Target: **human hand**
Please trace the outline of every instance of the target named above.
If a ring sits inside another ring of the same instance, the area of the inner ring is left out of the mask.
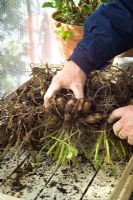
[[[109,123],[114,123],[113,128],[115,134],[122,139],[127,139],[128,143],[132,145],[133,145],[133,105],[127,105],[129,106],[122,107],[117,109],[113,111],[108,120]],[[114,121],[119,120],[116,122]]]
[[[67,89],[71,89],[73,91],[75,98],[79,99],[78,111],[79,110],[81,110],[83,102],[84,102],[84,87],[86,79],[86,74],[81,70],[79,66],[72,61],[70,61],[66,63],[62,70],[57,73],[58,74],[53,77],[51,84],[48,89],[44,97],[44,104],[46,107],[48,103],[51,98],[57,94],[57,92],[63,88]]]

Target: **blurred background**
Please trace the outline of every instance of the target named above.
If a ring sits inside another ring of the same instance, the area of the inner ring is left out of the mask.
[[[53,37],[55,37],[50,30],[52,28],[50,22],[50,17],[53,12],[53,8],[42,8],[42,4],[44,3],[44,0],[0,0],[0,61],[0,99],[14,90],[20,85],[29,79],[31,73],[31,69],[30,64],[33,63],[59,63],[63,61],[61,56],[58,50],[55,40],[53,45]]]
[[[60,49],[59,50],[58,42],[52,26],[51,17],[55,9],[53,8],[42,8],[42,4],[46,1],[44,0],[0,0],[0,62],[0,99],[7,95],[25,82],[30,78],[31,72],[31,64],[34,63],[38,64],[42,63],[57,64],[62,64],[65,59]],[[133,50],[131,53],[116,57],[113,64],[123,64],[123,62],[128,65],[133,62]]]

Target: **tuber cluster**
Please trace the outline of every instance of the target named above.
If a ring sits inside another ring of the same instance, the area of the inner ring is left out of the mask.
[[[0,157],[1,162],[9,151],[12,146],[19,152],[23,147],[27,150],[36,163],[39,163],[41,155],[53,157],[52,159],[56,160],[56,171],[59,166],[69,163],[74,164],[79,155],[82,153],[87,159],[94,158],[95,167],[101,166],[102,162],[105,161],[111,164],[113,163],[111,155],[113,151],[120,159],[127,154],[124,146],[125,142],[122,141],[113,134],[112,133],[112,127],[107,122],[108,117],[113,110],[119,107],[127,105],[133,97],[133,72],[115,67],[108,68],[102,71],[95,71],[91,73],[86,82],[85,89],[85,97],[83,106],[81,111],[77,111],[78,103],[78,99],[76,99],[71,91],[62,89],[49,103],[46,109],[43,105],[43,97],[46,91],[49,86],[53,76],[56,74],[57,70],[53,70],[47,65],[43,68],[33,68],[32,78],[25,84],[16,90],[16,92],[2,100],[0,104],[0,128],[1,134],[4,130],[5,140],[0,144],[4,147]]]

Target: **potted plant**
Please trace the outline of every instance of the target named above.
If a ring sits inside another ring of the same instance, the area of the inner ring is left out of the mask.
[[[106,1],[111,1],[109,0],[79,0],[78,2],[74,0],[50,0],[52,1],[44,2],[42,6],[43,7],[52,7],[56,9],[56,11],[52,16],[54,26],[54,31],[57,35],[60,47],[63,48],[64,54],[66,58],[68,58],[77,44],[81,39],[83,35],[83,24],[86,18],[94,12],[100,5]]]

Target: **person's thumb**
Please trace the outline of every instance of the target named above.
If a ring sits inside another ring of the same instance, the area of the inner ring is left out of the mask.
[[[75,98],[79,100],[78,103],[78,110],[79,112],[82,108],[84,101],[84,87],[81,85],[73,85],[71,88],[72,92],[73,91]]]
[[[60,89],[60,85],[56,83],[53,81],[52,82],[44,96],[44,106],[47,107],[48,103],[52,97],[54,97]]]
[[[119,109],[115,109],[111,114],[108,119],[108,123],[113,123],[121,118],[124,110],[122,109],[124,108],[117,108]]]

